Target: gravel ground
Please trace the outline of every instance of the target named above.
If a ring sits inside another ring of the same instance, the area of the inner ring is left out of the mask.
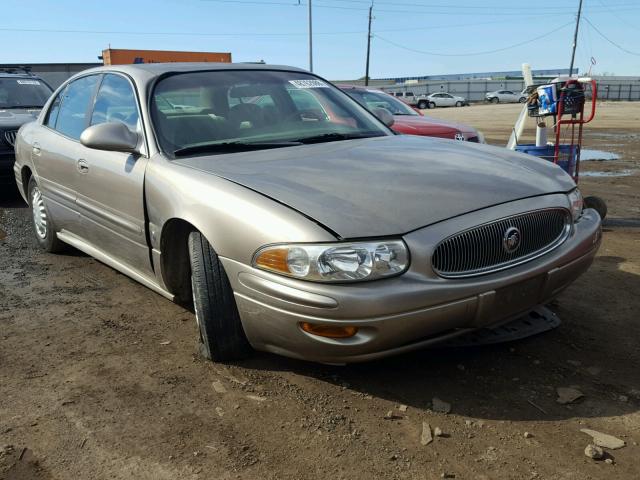
[[[629,177],[585,178],[581,183],[585,194],[597,194],[608,200],[611,218],[605,229],[603,246],[592,268],[550,306],[563,321],[556,330],[519,342],[488,347],[424,351],[372,363],[342,367],[316,365],[263,354],[235,365],[213,365],[197,357],[193,315],[77,250],[63,255],[44,254],[35,247],[27,210],[15,195],[7,192],[0,201],[0,480],[84,479],[474,479],[637,479],[640,475],[640,323],[640,206],[638,104],[602,104],[600,118],[587,133],[586,145],[621,154],[621,160],[585,164],[585,170],[633,170]],[[519,106],[497,105],[433,110],[429,114],[466,121],[484,130],[491,142],[503,143]],[[591,437],[579,430],[586,428],[609,434],[626,442],[621,449],[604,448],[604,458],[596,462],[584,454]],[[558,388],[576,388],[583,396],[570,403],[558,404]],[[424,424],[434,432],[430,444]]]

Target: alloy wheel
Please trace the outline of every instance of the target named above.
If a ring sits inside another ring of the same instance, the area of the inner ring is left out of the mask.
[[[46,238],[48,230],[48,218],[43,198],[41,193],[38,187],[33,188],[31,201],[33,220],[35,231],[39,238],[44,239]]]

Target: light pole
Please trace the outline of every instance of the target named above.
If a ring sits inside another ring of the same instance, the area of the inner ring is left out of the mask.
[[[577,45],[579,26],[581,16],[582,4],[582,0],[579,0],[579,6],[577,16],[572,48],[572,53],[570,67],[569,76],[571,77],[573,75],[573,71],[575,55]]]
[[[313,46],[312,23],[312,0],[308,0],[308,20],[309,42],[309,71],[313,73]]]
[[[365,86],[369,86],[369,74],[370,56],[371,36],[372,38],[371,32],[372,14],[373,4],[373,0],[372,0],[371,4],[369,8],[368,23],[367,46],[366,61],[365,82]]]

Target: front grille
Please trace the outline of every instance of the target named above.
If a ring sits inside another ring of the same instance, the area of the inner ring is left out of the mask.
[[[15,144],[17,134],[17,130],[7,130],[9,131],[4,131],[3,137],[7,144],[11,145],[13,147]]]
[[[478,136],[474,136],[467,139],[468,142],[479,143],[479,138]]]
[[[565,241],[571,229],[571,218],[568,210],[559,208],[534,211],[494,221],[456,234],[440,242],[435,249],[432,259],[433,268],[438,275],[448,278],[476,276],[501,270],[520,264],[538,257],[552,250]]]

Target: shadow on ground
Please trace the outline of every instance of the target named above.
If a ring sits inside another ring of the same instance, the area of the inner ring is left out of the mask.
[[[632,313],[638,309],[631,304],[627,314],[611,319],[607,312],[619,307],[620,296],[634,292],[636,304],[640,290],[640,276],[619,269],[626,259],[618,257],[598,257],[590,271],[560,296],[552,306],[563,322],[558,329],[517,342],[483,347],[425,350],[373,362],[337,367],[324,366],[272,356],[261,355],[242,364],[242,368],[288,371],[352,389],[365,394],[421,409],[430,408],[433,396],[452,404],[452,413],[473,418],[517,421],[540,420],[559,420],[577,417],[596,417],[628,414],[638,410],[640,397],[620,401],[621,395],[629,398],[629,391],[640,388],[637,372],[640,366],[637,344],[640,332]],[[584,399],[568,406],[557,404],[556,387],[578,386],[585,395]],[[620,284],[626,286],[623,293],[619,289]],[[595,301],[599,308],[589,308]],[[590,297],[588,304],[582,300]]]

